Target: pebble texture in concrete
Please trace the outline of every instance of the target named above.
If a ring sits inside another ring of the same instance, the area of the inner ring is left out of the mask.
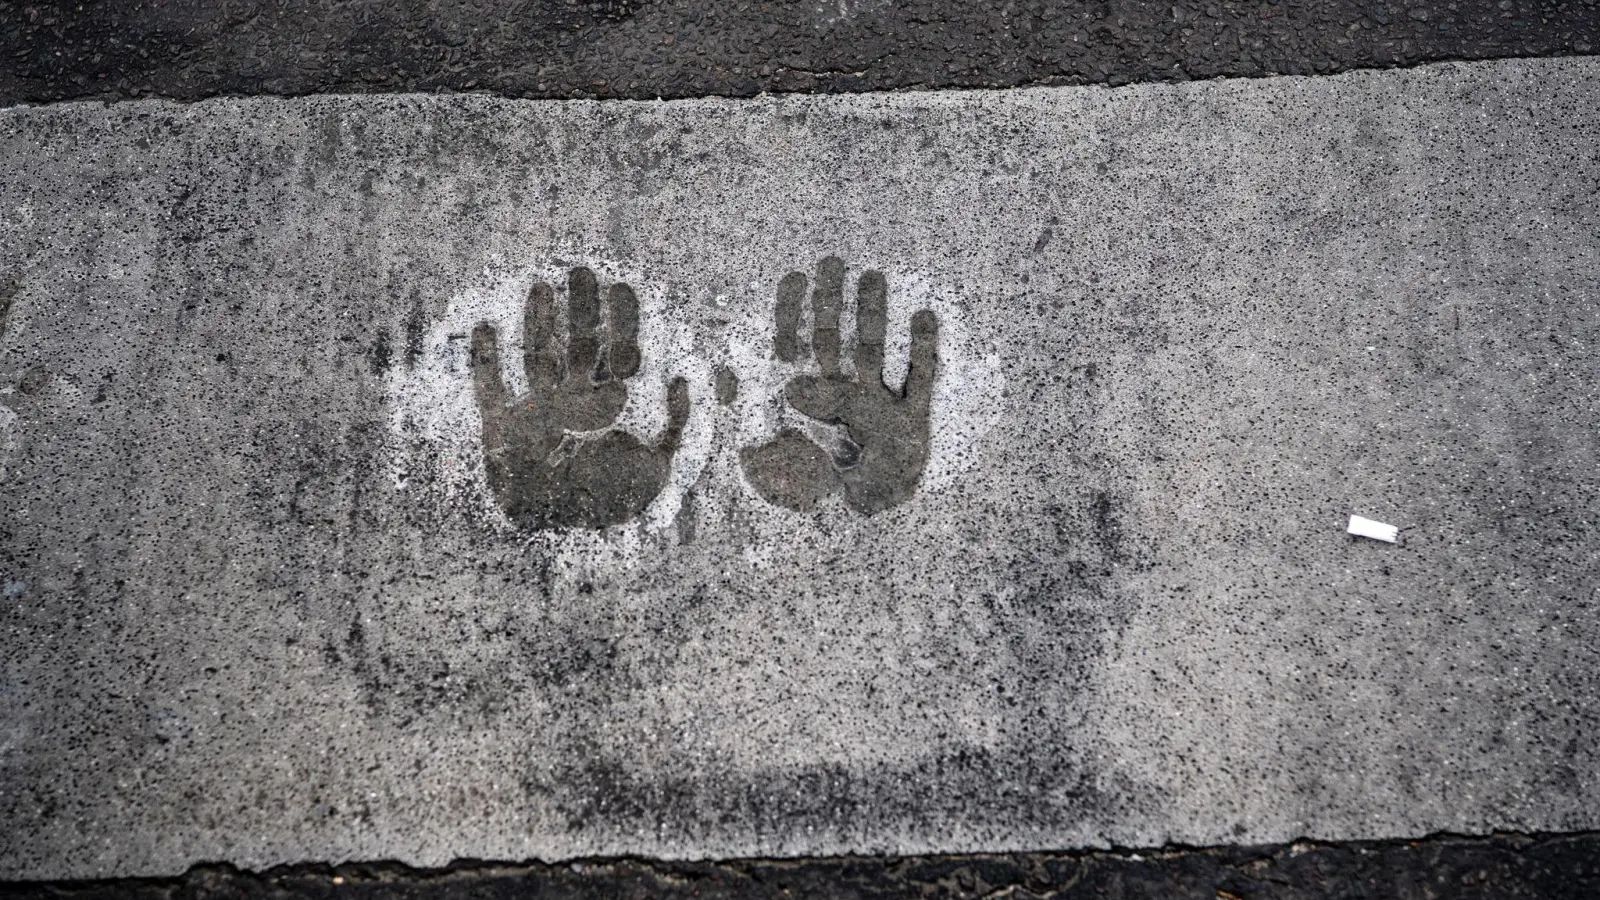
[[[603,104],[402,96],[85,105],[0,111],[0,284],[7,308],[0,344],[0,878],[175,874],[196,861],[547,859],[626,854],[675,858],[1265,842],[1600,826],[1600,486],[1600,148],[1600,60],[1472,63],[1331,78],[985,93]],[[567,424],[544,456],[522,452],[491,485],[483,438],[502,459],[554,420]],[[1351,512],[1404,527],[1398,546],[1344,535]]]

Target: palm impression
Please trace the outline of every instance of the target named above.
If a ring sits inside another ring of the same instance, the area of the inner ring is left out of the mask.
[[[472,333],[471,368],[480,417],[487,481],[498,503],[511,521],[528,528],[600,528],[625,523],[639,516],[665,485],[690,409],[685,379],[675,379],[668,389],[668,424],[659,442],[651,447],[629,433],[613,427],[627,399],[626,380],[636,374],[640,366],[638,298],[627,284],[612,284],[606,295],[604,328],[597,280],[590,269],[574,268],[569,273],[567,306],[559,312],[552,287],[541,282],[532,285],[524,310],[524,367],[529,391],[512,399],[503,381],[496,328],[484,321]]]
[[[931,310],[921,310],[912,317],[908,373],[903,384],[893,388],[883,381],[884,344],[887,327],[887,280],[881,272],[865,271],[857,281],[855,343],[850,349],[854,373],[842,372],[840,318],[843,305],[845,265],[831,255],[820,262],[811,294],[812,328],[809,343],[800,333],[807,278],[797,271],[784,277],[778,286],[774,356],[792,364],[814,355],[817,373],[794,376],[784,388],[785,402],[811,420],[842,429],[841,438],[825,449],[803,430],[784,426],[770,442],[740,451],[744,475],[759,495],[773,504],[804,512],[836,492],[854,509],[869,516],[903,502],[912,495],[928,461],[930,438],[929,412],[938,363],[938,322]]]

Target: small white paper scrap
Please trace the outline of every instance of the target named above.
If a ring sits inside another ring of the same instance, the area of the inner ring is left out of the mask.
[[[1347,529],[1347,533],[1390,543],[1397,542],[1399,527],[1380,522],[1356,515],[1351,515]]]

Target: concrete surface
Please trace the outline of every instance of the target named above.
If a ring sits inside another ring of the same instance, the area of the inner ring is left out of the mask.
[[[0,658],[0,876],[48,878],[177,873],[196,861],[551,859],[626,853],[669,858],[1191,844],[1596,828],[1600,538],[1596,533],[1600,322],[1600,62],[1577,59],[1486,63],[1320,78],[1103,89],[600,105],[413,96],[81,105],[0,111],[0,280],[10,304],[0,341],[4,614]],[[567,285],[579,268],[636,296],[638,372],[569,409],[619,412],[545,456],[552,468],[632,442],[671,461],[645,508],[601,504],[621,521],[600,530],[514,515],[484,471],[484,410],[541,399],[543,351],[523,337],[542,283],[567,367],[628,344],[623,306],[596,315]],[[926,454],[909,493],[875,473],[853,504],[839,482],[802,512],[771,501],[748,476],[749,451],[791,434],[789,471],[843,478],[870,436],[902,449],[926,426]],[[855,417],[840,385],[915,396],[907,363],[932,339],[936,365],[925,410]],[[1398,547],[1345,536],[1350,512],[1404,526]],[[871,272],[883,273],[883,381],[870,380],[876,322]],[[791,324],[777,293],[800,276],[810,285]],[[667,398],[680,378],[690,410],[674,437]],[[844,262],[840,299],[823,290],[832,256]]]
[[[959,0],[594,0],[100,0],[92,3],[0,3],[0,103],[153,96],[187,99],[231,95],[404,91],[480,91],[525,98],[751,96],[761,92],[822,92],[1163,81],[1224,76],[1330,73],[1361,67],[1413,65],[1429,61],[1600,53],[1600,0],[1219,0],[1164,2],[1145,0],[1013,0],[978,4]]]

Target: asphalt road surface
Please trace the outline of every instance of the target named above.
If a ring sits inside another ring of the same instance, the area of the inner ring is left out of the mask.
[[[421,871],[391,864],[287,867],[259,873],[218,866],[199,867],[178,878],[12,885],[7,896],[43,900],[167,900],[171,898],[347,898],[384,900],[537,898],[707,900],[788,900],[795,897],[865,900],[1013,897],[1022,900],[1136,900],[1321,900],[1325,898],[1382,898],[1386,900],[1586,900],[1600,894],[1600,835],[1439,837],[1400,842],[1328,845],[1305,842],[1286,846],[1108,852],[902,858],[852,858],[671,863],[630,860],[579,861],[555,865],[463,863],[445,870]]]
[[[42,102],[71,99],[444,90],[533,98],[665,98],[754,95],[761,92],[841,92],[1179,80],[1225,76],[1306,75],[1438,61],[1595,53],[1600,47],[1600,7],[1595,0],[1457,0],[1452,3],[1331,0],[1227,0],[961,3],[948,0],[828,0],[720,3],[540,0],[356,0],[350,2],[178,0],[174,2],[12,3],[0,4],[0,102]]]

